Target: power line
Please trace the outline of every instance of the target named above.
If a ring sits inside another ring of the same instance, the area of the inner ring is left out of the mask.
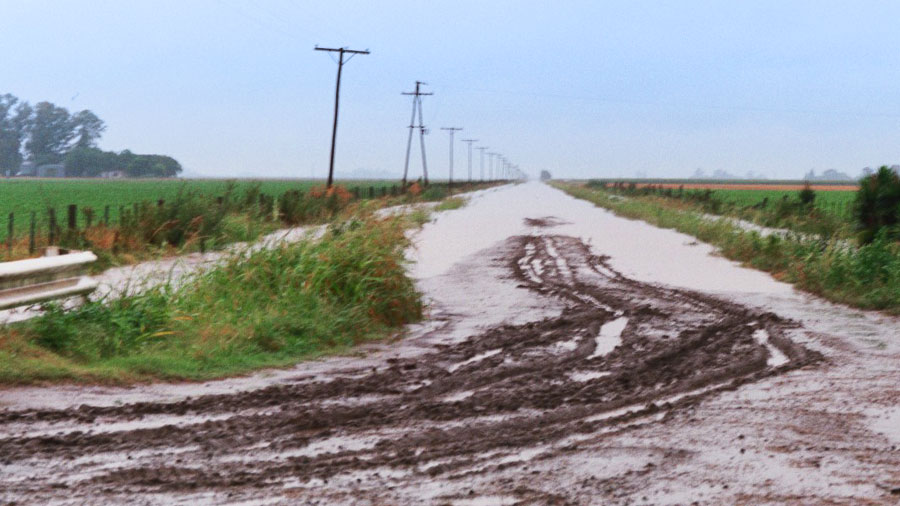
[[[847,116],[899,118],[900,113],[839,110],[787,108],[778,108],[751,106],[711,104],[667,101],[661,102],[621,99],[586,95],[573,95],[557,93],[534,92],[464,87],[440,85],[444,88],[480,93],[547,98],[554,98],[615,104],[690,109],[731,111],[738,112],[754,112],[776,114],[801,114]]]
[[[351,58],[358,54],[370,54],[370,50],[352,50],[344,48],[321,48],[317,46],[313,49],[317,51],[335,52],[339,53],[338,67],[335,96],[335,106],[333,127],[331,148],[329,170],[326,188],[331,188],[333,183],[334,165],[336,136],[338,121],[339,97],[342,68],[345,62],[344,57],[345,54],[350,54]]]

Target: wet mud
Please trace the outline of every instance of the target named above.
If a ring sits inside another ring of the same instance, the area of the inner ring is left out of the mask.
[[[513,480],[504,472],[514,467],[518,476],[533,474],[534,482],[554,479],[546,470],[529,470],[522,462],[547,461],[574,452],[583,441],[608,433],[661,423],[710,396],[820,361],[821,356],[786,337],[798,324],[773,314],[695,292],[639,282],[621,275],[579,239],[561,235],[525,235],[508,238],[499,261],[509,278],[538,297],[548,297],[565,303],[561,315],[521,325],[500,325],[414,357],[390,359],[378,367],[343,370],[327,375],[240,393],[202,396],[171,403],[144,402],[117,406],[83,406],[71,409],[0,411],[0,501],[35,503],[57,502],[210,503],[270,500],[287,503],[338,503],[579,504],[584,496],[567,487],[531,487],[527,480]],[[677,462],[685,456],[661,443],[658,449],[643,449],[649,462]],[[613,490],[611,482],[583,483],[590,490]],[[492,489],[472,485],[492,475],[496,479]],[[531,226],[553,226],[555,218],[538,218]]]

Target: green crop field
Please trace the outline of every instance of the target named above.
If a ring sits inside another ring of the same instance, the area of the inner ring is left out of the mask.
[[[34,212],[39,233],[45,232],[49,207],[55,209],[58,221],[61,225],[65,219],[67,205],[74,204],[78,206],[79,226],[83,225],[84,217],[81,210],[87,207],[93,208],[97,219],[102,219],[105,206],[110,206],[110,221],[114,223],[118,220],[120,206],[129,206],[137,202],[173,199],[180,191],[196,191],[211,195],[222,194],[229,182],[225,180],[109,180],[88,179],[0,179],[0,240],[6,240],[9,214],[14,213],[15,236],[22,236],[28,233],[31,212]],[[253,184],[259,184],[263,193],[276,196],[288,190],[298,190],[305,191],[324,182],[315,180],[234,180],[239,192]],[[341,181],[337,183],[350,188],[358,187],[367,190],[370,185],[379,188],[398,183],[394,181]]]
[[[756,205],[768,198],[768,206],[772,206],[779,200],[785,197],[796,200],[798,192],[789,190],[745,190],[741,189],[731,190],[712,190],[714,195],[724,201],[745,207]],[[856,195],[856,191],[816,191],[815,205],[820,209],[840,216],[849,218],[851,214],[852,204]]]

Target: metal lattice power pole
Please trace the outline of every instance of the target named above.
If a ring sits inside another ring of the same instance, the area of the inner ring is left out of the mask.
[[[441,127],[441,130],[446,130],[449,134],[449,170],[448,189],[448,193],[452,193],[453,171],[454,152],[453,147],[454,136],[456,131],[460,131],[463,129],[460,127]]]
[[[484,182],[485,176],[485,171],[484,160],[485,150],[490,149],[489,147],[485,146],[481,146],[477,148],[480,152],[480,180]]]
[[[472,153],[473,143],[479,141],[476,139],[462,139],[462,142],[468,143],[468,182],[471,183],[472,181]]]
[[[335,105],[332,138],[328,179],[327,180],[327,188],[331,187],[333,183],[334,165],[335,153],[336,135],[338,123],[338,118],[339,100],[341,77],[343,64],[346,63],[344,59],[344,54],[351,54],[350,58],[358,54],[370,54],[369,50],[352,50],[345,48],[322,48],[317,46],[313,49],[317,51],[338,52],[339,54],[337,77],[335,96]]]
[[[419,128],[422,137],[421,144],[423,163],[423,173],[425,185],[428,181],[426,161],[424,147],[424,137],[425,129],[421,122],[422,118],[421,110],[422,106],[421,97],[424,96],[433,95],[433,93],[426,93],[421,91],[421,86],[427,84],[420,81],[416,81],[415,91],[411,92],[403,92],[402,95],[408,95],[413,96],[413,102],[412,115],[409,127],[409,132],[402,184],[405,191],[407,182],[409,162],[413,132],[415,128]],[[419,127],[415,125],[417,109],[419,113]]]

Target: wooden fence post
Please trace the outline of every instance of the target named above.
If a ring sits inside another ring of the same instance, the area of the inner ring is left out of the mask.
[[[7,238],[7,245],[10,257],[12,253],[14,230],[14,213],[10,212],[8,217]]]
[[[29,242],[29,255],[34,254],[36,247],[35,243],[36,221],[36,214],[33,210],[31,213],[30,225]]]
[[[54,245],[56,241],[56,230],[57,226],[56,219],[55,209],[49,207],[48,212],[49,226],[49,230],[48,245]]]
[[[68,221],[67,225],[69,230],[75,230],[77,227],[77,205],[71,203],[68,207]]]

